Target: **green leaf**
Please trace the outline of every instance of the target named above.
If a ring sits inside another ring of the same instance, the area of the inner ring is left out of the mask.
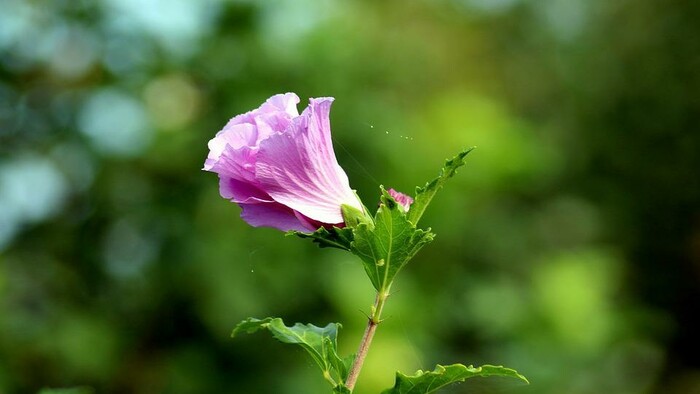
[[[343,228],[333,227],[329,229],[322,227],[313,233],[305,233],[297,231],[288,231],[286,235],[295,235],[304,238],[312,239],[313,242],[318,243],[320,248],[327,247],[331,247],[349,251],[351,247],[351,243],[353,239],[353,231],[349,228]]]
[[[351,251],[361,258],[366,272],[375,288],[379,291],[386,290],[400,269],[426,244],[433,240],[434,234],[427,230],[417,229],[407,218],[402,208],[383,188],[379,208],[374,219],[374,223],[361,223],[353,230],[354,238]]]
[[[252,333],[264,329],[269,330],[275,338],[284,343],[299,345],[304,348],[320,368],[325,378],[335,386],[344,382],[347,376],[349,368],[352,362],[353,356],[348,359],[341,359],[337,353],[337,331],[342,326],[338,323],[331,323],[324,327],[318,327],[314,325],[297,323],[293,326],[289,327],[285,325],[282,319],[269,317],[264,319],[248,318],[237,325],[232,332],[233,337],[241,333]]]
[[[355,358],[355,353],[342,359],[337,353],[337,347],[335,342],[329,344],[332,351],[329,355],[329,361],[332,367],[338,374],[341,382],[345,382],[348,375],[350,369]],[[329,337],[326,339],[330,341]]]
[[[82,387],[62,388],[44,388],[39,391],[38,394],[93,394],[94,392],[93,388],[88,387],[80,386]]]
[[[382,394],[425,394],[434,392],[443,387],[453,383],[460,382],[473,377],[478,377],[499,376],[516,378],[528,383],[527,379],[514,370],[500,366],[485,365],[480,367],[466,366],[462,364],[455,364],[447,366],[437,365],[433,371],[418,371],[414,376],[407,376],[397,371],[396,379],[394,387],[383,391]]]
[[[236,326],[232,332],[231,336],[232,338],[241,333],[253,333],[261,329],[267,329],[269,324],[275,318],[268,317],[264,319],[249,318],[242,321]]]
[[[444,184],[447,180],[456,174],[458,168],[464,165],[466,156],[474,149],[474,147],[464,150],[454,157],[446,161],[444,166],[439,173],[438,177],[429,182],[423,187],[417,187],[414,201],[407,214],[408,220],[416,226],[425,211],[425,210],[437,192]]]

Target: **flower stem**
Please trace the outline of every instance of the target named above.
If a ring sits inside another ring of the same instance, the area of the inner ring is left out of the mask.
[[[389,295],[389,288],[378,291],[372,308],[372,312],[368,319],[368,323],[362,338],[360,344],[357,354],[349,372],[345,385],[351,391],[353,390],[367,354],[375,332],[378,325],[381,321],[380,319],[384,304]]]

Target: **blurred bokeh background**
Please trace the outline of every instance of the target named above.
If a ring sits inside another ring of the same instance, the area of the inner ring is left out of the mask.
[[[394,370],[432,369],[435,363],[496,363],[516,368],[531,379],[530,387],[509,381],[475,381],[453,387],[451,393],[699,393],[700,175],[700,2],[668,0],[498,0],[372,1],[313,0],[235,1],[209,0],[0,0],[0,393],[32,393],[43,387],[91,386],[99,393],[255,393],[300,394],[328,392],[325,382],[301,350],[280,344],[265,334],[229,339],[231,328],[245,317],[281,316],[288,322],[343,322],[339,345],[346,354],[355,350],[374,294],[357,258],[339,251],[325,250],[272,229],[252,229],[238,218],[239,208],[219,197],[216,175],[201,171],[209,140],[233,115],[255,108],[272,94],[294,90],[302,98],[301,111],[308,97],[335,96],[332,123],[338,159],[368,207],[377,200],[379,183],[408,193],[435,175],[445,158],[476,144],[467,165],[437,198],[422,221],[439,235],[399,276],[356,392],[370,394],[392,385]]]

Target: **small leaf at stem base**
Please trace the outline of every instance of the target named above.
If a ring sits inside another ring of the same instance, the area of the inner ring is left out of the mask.
[[[342,358],[337,354],[337,331],[342,326],[338,323],[331,323],[324,327],[318,327],[314,325],[297,323],[289,328],[280,318],[269,317],[264,319],[249,318],[239,323],[232,332],[232,338],[241,333],[252,333],[262,329],[268,329],[275,338],[284,343],[300,345],[309,354],[319,367],[327,380],[337,388],[342,389],[354,356]],[[345,391],[334,391],[340,393]]]
[[[96,391],[90,387],[72,387],[70,388],[44,388],[39,391],[38,394],[92,394]]]
[[[397,371],[395,386],[390,389],[385,390],[380,394],[425,394],[432,393],[450,384],[463,381],[469,378],[494,376],[511,377],[519,379],[529,384],[527,379],[516,371],[512,369],[499,366],[485,365],[480,367],[466,366],[462,364],[455,364],[447,366],[437,365],[433,371],[418,371],[414,376],[408,376]]]

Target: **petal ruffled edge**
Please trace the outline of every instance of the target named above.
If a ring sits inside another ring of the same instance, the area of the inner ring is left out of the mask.
[[[265,101],[261,106],[256,109],[231,118],[221,132],[232,126],[239,124],[255,124],[255,118],[267,114],[284,113],[290,120],[299,116],[297,105],[300,101],[299,97],[295,93],[289,92],[288,93],[278,94],[272,96]]]

